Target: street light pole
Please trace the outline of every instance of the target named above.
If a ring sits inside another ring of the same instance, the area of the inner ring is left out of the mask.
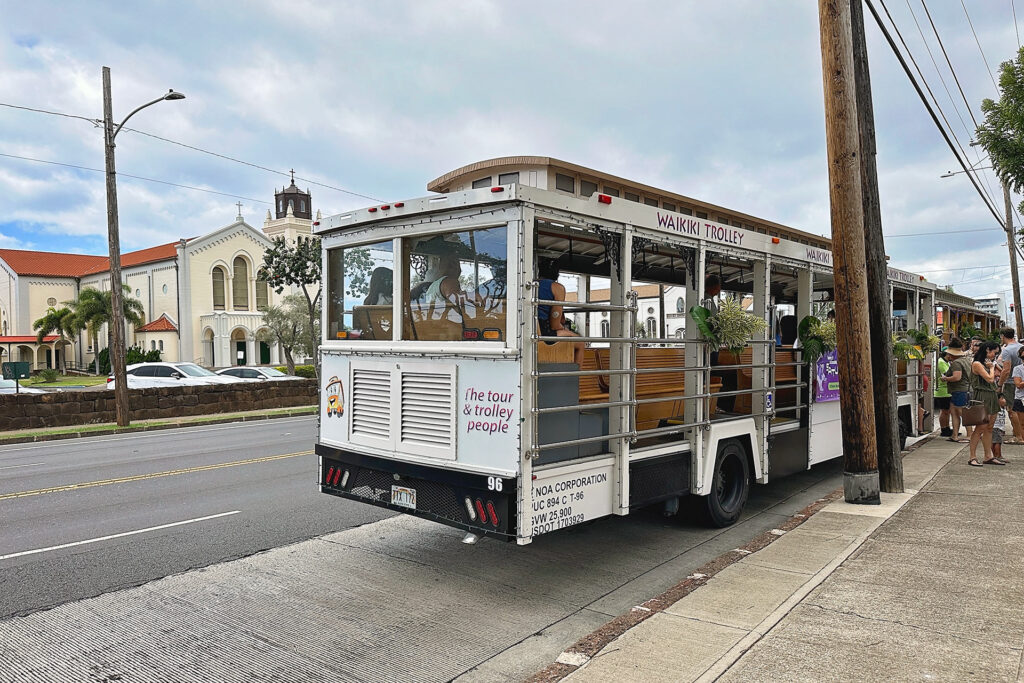
[[[184,95],[171,90],[166,94],[135,109],[115,128],[113,120],[110,75],[109,67],[103,66],[102,71],[106,184],[109,262],[110,270],[111,296],[110,342],[109,355],[114,381],[116,420],[118,426],[128,426],[130,421],[125,362],[126,353],[119,239],[119,231],[114,150],[114,138],[129,118],[142,109],[162,101],[183,99]],[[97,348],[93,358],[99,371],[99,357]]]
[[[1008,185],[1004,181],[1003,186],[1006,220],[1005,228],[1007,233],[1013,295],[1017,339],[1020,340],[1024,334],[1024,312],[1021,307],[1021,296],[1016,255],[1016,237],[1013,230],[1011,198]]]

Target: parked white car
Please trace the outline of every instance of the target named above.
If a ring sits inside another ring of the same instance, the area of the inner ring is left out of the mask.
[[[217,371],[218,375],[234,377],[241,379],[250,379],[260,381],[283,381],[298,380],[302,378],[286,374],[272,367],[231,367]]]
[[[11,394],[18,393],[37,394],[48,393],[43,390],[29,387],[21,386],[20,389],[16,386],[16,381],[14,380],[0,379],[0,394]]]
[[[221,376],[194,363],[182,362],[148,362],[129,365],[127,369],[128,389],[140,388],[174,386],[224,384],[239,382],[256,381],[232,377]],[[114,388],[114,377],[109,375],[106,385],[108,389]]]

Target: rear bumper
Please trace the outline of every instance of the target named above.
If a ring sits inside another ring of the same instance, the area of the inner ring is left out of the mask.
[[[356,453],[317,443],[315,450],[319,458],[318,480],[321,492],[362,502],[437,522],[474,533],[511,541],[516,539],[516,507],[517,479],[454,471],[438,467],[414,464]],[[416,509],[391,503],[393,485],[416,490]],[[466,503],[467,498],[475,511],[472,517]],[[483,524],[479,512],[482,508],[485,514]]]

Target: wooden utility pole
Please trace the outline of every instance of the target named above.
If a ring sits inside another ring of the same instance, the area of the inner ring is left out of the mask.
[[[880,202],[876,164],[876,143],[867,49],[864,28],[862,0],[850,0],[852,40],[860,141],[860,160],[868,289],[868,306],[875,427],[880,490],[889,493],[902,493],[904,489],[902,460],[899,443],[895,361],[892,354],[890,289],[888,283],[886,258],[880,211]]]
[[[112,110],[110,71],[109,67],[102,67],[102,80],[103,94],[108,240],[111,293],[110,339],[109,356],[114,383],[116,421],[118,426],[128,426],[130,421],[125,358],[126,353],[119,239],[119,231],[114,150],[115,133]],[[95,349],[94,358],[99,372],[99,349]]]
[[[1018,273],[1016,246],[1016,238],[1013,228],[1011,199],[1008,185],[1004,181],[1003,188],[1006,221],[1005,225],[1011,270],[1011,279],[1013,291],[1013,297],[1017,340],[1021,341],[1024,336],[1024,313],[1021,306],[1021,297]]]
[[[868,287],[865,263],[864,212],[861,186],[860,143],[854,72],[850,0],[818,0],[822,54],[832,231],[842,435],[844,452],[844,495],[847,502],[859,504],[878,504],[880,500],[870,353],[865,344],[869,338]]]

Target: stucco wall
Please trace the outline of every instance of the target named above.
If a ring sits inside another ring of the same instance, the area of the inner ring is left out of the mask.
[[[319,395],[317,380],[296,380],[292,381],[139,389],[130,391],[131,418],[135,420],[150,419],[170,419],[184,416],[245,411],[311,405],[317,403]],[[41,394],[0,394],[0,432],[23,429],[36,429],[116,421],[113,389],[94,391],[70,391]]]

